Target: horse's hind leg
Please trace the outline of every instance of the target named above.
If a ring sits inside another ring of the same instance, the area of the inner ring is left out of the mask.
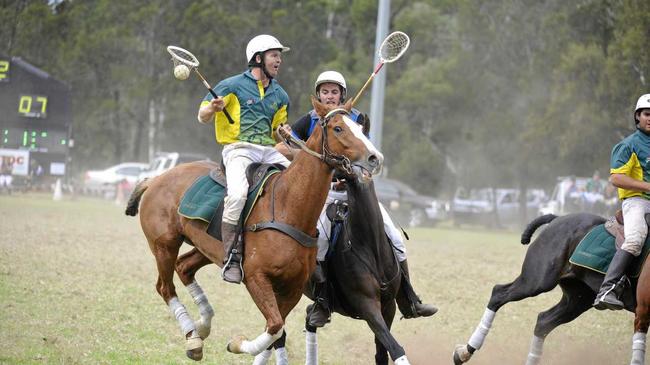
[[[186,354],[190,359],[198,361],[202,359],[203,353],[202,349],[203,342],[196,332],[194,323],[191,318],[185,307],[178,299],[173,282],[174,267],[182,240],[178,237],[165,234],[154,240],[149,240],[150,248],[155,257],[159,274],[156,289],[166,303],[177,320],[180,326],[182,333],[186,340]]]
[[[548,310],[539,314],[535,328],[527,360],[526,365],[535,365],[539,364],[542,355],[544,340],[549,333],[559,325],[570,322],[592,307],[592,304],[595,298],[595,293],[584,283],[576,279],[565,279],[560,282],[563,293],[561,300],[554,306]]]
[[[197,249],[193,248],[192,250],[182,255],[177,259],[175,267],[177,273],[182,283],[184,284],[198,307],[201,318],[194,322],[197,332],[201,339],[205,340],[209,336],[211,329],[211,322],[214,315],[214,311],[202,289],[195,279],[195,273],[204,266],[213,263]]]
[[[460,345],[456,347],[453,356],[455,365],[459,365],[468,361],[476,350],[480,349],[484,342],[488,334],[497,311],[504,305],[510,302],[518,301],[527,298],[552,290],[557,284],[557,279],[562,268],[561,264],[556,263],[556,265],[540,262],[539,258],[535,258],[531,253],[533,246],[527,254],[520,276],[511,283],[503,285],[495,285],[492,291],[491,297],[481,320],[471,337],[466,345]]]

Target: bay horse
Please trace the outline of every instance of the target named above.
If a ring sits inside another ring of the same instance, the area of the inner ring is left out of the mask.
[[[494,286],[487,307],[479,324],[467,343],[456,347],[453,354],[454,364],[459,365],[470,360],[475,351],[480,349],[490,329],[497,311],[505,304],[531,297],[550,291],[558,285],[562,288],[563,295],[558,304],[538,315],[526,365],[536,365],[540,363],[545,337],[558,326],[572,321],[591,308],[604,278],[603,274],[570,263],[569,259],[579,243],[592,228],[605,222],[605,218],[587,213],[577,213],[560,217],[550,214],[539,217],[531,221],[522,234],[521,244],[529,244],[534,231],[542,225],[548,224],[528,248],[519,276],[509,284]],[[631,294],[626,302],[625,309],[635,314],[631,365],[644,365],[645,349],[645,340],[650,320],[650,270],[647,260],[638,278],[631,280],[631,293],[636,292],[636,298]]]
[[[398,261],[385,232],[379,204],[375,192],[374,183],[361,183],[350,179],[346,184],[348,212],[344,215],[343,228],[337,238],[328,259],[330,294],[330,308],[341,315],[366,321],[375,336],[375,364],[388,365],[387,350],[395,365],[409,365],[408,360],[404,350],[391,333],[390,329],[396,312],[396,298],[400,289],[402,275]],[[318,361],[316,327],[309,326],[306,322],[306,365],[317,365]],[[255,365],[264,365],[270,356],[271,348],[256,357]],[[304,294],[314,301],[315,297],[312,286],[307,286]],[[280,345],[274,344],[276,351],[284,347],[283,338]]]
[[[316,247],[305,247],[288,235],[276,229],[252,230],[251,225],[272,221],[292,226],[296,230],[312,237],[316,235],[316,223],[327,195],[334,170],[342,170],[361,180],[367,180],[382,167],[383,157],[363,134],[361,128],[347,116],[352,106],[349,102],[343,108],[331,109],[312,98],[312,103],[321,121],[310,138],[287,169],[270,177],[262,193],[245,222],[243,267],[245,274],[244,283],[251,297],[266,320],[264,332],[251,341],[242,336],[236,336],[228,343],[227,350],[234,353],[258,354],[283,335],[285,318],[299,301],[304,287],[316,264]],[[202,161],[177,166],[164,174],[137,185],[127,204],[126,214],[136,216],[140,204],[140,223],[156,261],[158,272],[157,291],[175,316],[186,339],[186,355],[192,360],[201,360],[203,353],[203,341],[210,333],[213,310],[205,294],[194,278],[194,272],[187,269],[198,262],[198,268],[209,261],[221,266],[224,258],[223,243],[206,233],[207,223],[180,216],[177,211],[183,195],[196,179],[207,174],[219,165]],[[194,322],[177,297],[173,281],[174,269],[198,306],[201,319]],[[183,242],[193,245],[194,249],[179,258],[178,253]]]

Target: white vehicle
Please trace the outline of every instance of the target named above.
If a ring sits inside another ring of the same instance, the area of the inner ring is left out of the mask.
[[[138,180],[138,176],[146,169],[148,165],[144,163],[126,162],[108,168],[103,170],[90,170],[85,173],[84,180],[84,192],[94,194],[103,194],[114,191],[117,184],[125,180],[130,184],[134,184]]]
[[[152,178],[158,176],[176,166],[179,164],[184,163],[203,160],[211,160],[207,157],[202,155],[173,152],[162,152],[157,154],[146,169],[138,176],[138,182],[147,178]]]
[[[488,188],[472,189],[468,190],[460,186],[456,191],[452,203],[451,209],[454,225],[469,224],[476,224],[493,227],[506,226],[517,226],[521,215],[519,198],[520,194],[520,189],[508,189],[500,188],[496,189]],[[540,189],[528,189],[526,192],[526,216],[531,217],[535,216],[546,197],[545,192]]]

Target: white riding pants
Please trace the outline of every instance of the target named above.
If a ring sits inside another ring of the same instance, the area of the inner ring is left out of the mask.
[[[222,158],[226,169],[227,187],[227,194],[224,200],[224,208],[222,220],[227,223],[232,224],[238,224],[241,213],[245,205],[249,186],[246,176],[246,170],[249,165],[255,162],[268,163],[278,163],[289,167],[289,161],[279,152],[272,146],[263,146],[245,142],[237,142],[224,146],[222,153]]]
[[[625,240],[620,248],[637,257],[641,252],[643,246],[648,232],[648,227],[645,218],[645,214],[650,213],[650,200],[637,196],[635,196],[624,200],[622,204]]]
[[[331,223],[326,214],[327,207],[336,200],[343,201],[347,201],[347,192],[330,190],[325,204],[318,221],[317,227],[319,232],[318,243],[318,248],[317,261],[324,261],[329,248],[329,243],[331,231]],[[383,205],[379,203],[380,208],[384,225],[384,230],[392,242],[394,250],[399,262],[401,262],[407,259],[405,246],[401,233],[394,224]]]

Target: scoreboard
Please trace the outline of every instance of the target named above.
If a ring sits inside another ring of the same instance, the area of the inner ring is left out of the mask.
[[[0,151],[28,151],[30,167],[40,166],[43,175],[64,175],[69,153],[71,126],[72,119],[70,101],[70,90],[68,86],[52,77],[47,73],[17,57],[7,57],[0,54]]]

